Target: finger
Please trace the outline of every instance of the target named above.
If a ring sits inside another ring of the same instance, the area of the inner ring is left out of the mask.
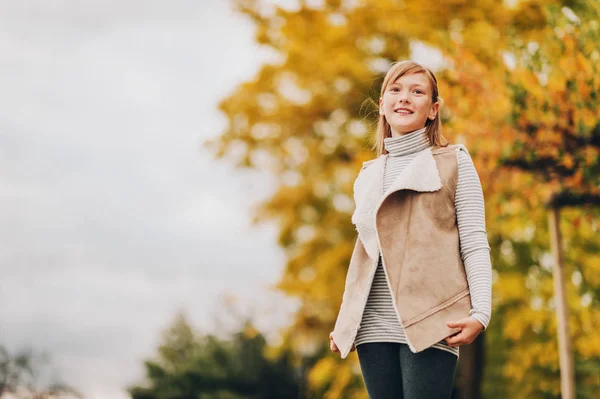
[[[330,345],[330,350],[333,352],[337,352],[339,349],[338,350],[337,346],[334,341],[332,336],[333,332],[332,331],[329,335]]]
[[[451,321],[446,323],[449,328],[463,328],[467,325],[466,324],[463,318],[462,320],[455,321]]]
[[[333,340],[331,342],[330,349],[335,353],[339,352],[339,349]]]
[[[446,342],[450,345],[452,346],[457,344],[461,344],[464,342],[465,338],[465,334],[462,332],[461,332],[456,335],[452,336],[446,338]]]
[[[473,342],[473,338],[471,335],[467,334],[461,334],[454,337],[447,338],[446,341],[450,346],[454,346],[467,345]]]

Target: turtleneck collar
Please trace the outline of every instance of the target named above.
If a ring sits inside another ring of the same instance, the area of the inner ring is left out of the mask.
[[[426,133],[426,127],[422,128],[398,137],[390,137],[384,138],[384,148],[388,151],[390,156],[394,157],[407,155],[421,151],[429,147],[430,143]]]

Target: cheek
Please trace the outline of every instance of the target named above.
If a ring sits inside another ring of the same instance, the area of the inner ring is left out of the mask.
[[[420,113],[424,115],[429,115],[431,111],[431,106],[428,101],[427,103],[421,105],[420,109]]]

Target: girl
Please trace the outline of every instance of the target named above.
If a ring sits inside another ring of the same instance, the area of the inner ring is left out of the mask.
[[[354,184],[355,210],[351,218],[358,234],[347,274],[342,303],[330,341],[331,351],[340,353],[343,358],[356,349],[366,387],[371,399],[417,399],[450,398],[460,346],[471,343],[488,325],[491,317],[491,264],[485,224],[484,203],[480,180],[466,148],[462,145],[451,145],[442,137],[437,80],[429,68],[412,61],[393,63],[383,81],[379,103],[379,118],[375,140],[377,158],[364,163]]]

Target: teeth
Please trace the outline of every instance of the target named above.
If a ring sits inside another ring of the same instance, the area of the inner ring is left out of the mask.
[[[398,110],[394,112],[399,113],[407,114],[412,113],[411,111],[403,110]]]

